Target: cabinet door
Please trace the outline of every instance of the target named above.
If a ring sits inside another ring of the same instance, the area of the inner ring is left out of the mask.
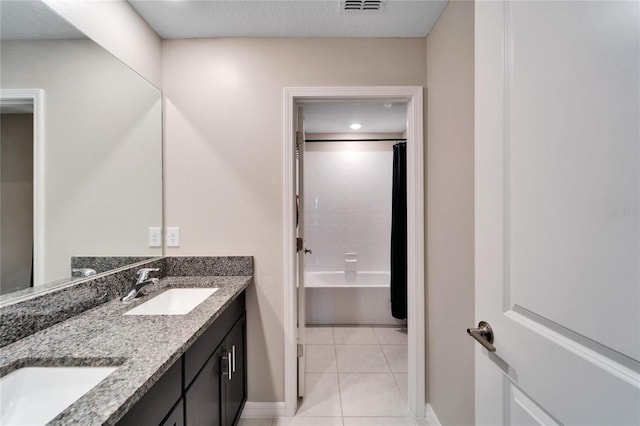
[[[184,408],[183,401],[181,398],[178,404],[177,404],[167,418],[162,422],[161,426],[184,426]]]
[[[225,426],[231,426],[237,423],[243,406],[246,399],[246,351],[245,347],[246,343],[246,319],[245,314],[239,319],[226,337],[224,345],[230,361],[231,378],[228,377],[228,373],[223,374],[222,380],[224,384],[225,402],[223,413]]]
[[[186,411],[186,424],[189,426],[219,426],[222,424],[221,419],[221,360],[223,353],[222,345],[213,352],[213,353],[203,368],[196,377],[186,391],[185,397]]]

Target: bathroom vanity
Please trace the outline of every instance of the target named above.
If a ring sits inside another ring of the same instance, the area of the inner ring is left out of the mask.
[[[245,290],[252,281],[253,270],[251,257],[232,258],[163,258],[152,264],[160,267],[159,282],[144,288],[144,294],[133,302],[126,304],[116,297],[0,348],[0,377],[27,367],[113,367],[113,372],[44,424],[55,425],[234,425],[238,422],[246,397],[246,333]],[[169,290],[180,292],[186,289],[217,289],[185,314],[128,314]],[[114,278],[108,288],[118,288],[118,294],[125,294],[137,269],[144,266],[138,265],[118,273],[130,279]],[[4,320],[23,313],[19,307],[11,306],[0,309]],[[47,394],[43,389],[31,406],[38,406]],[[93,284],[102,293],[105,282]],[[43,308],[39,315],[48,315]],[[49,311],[55,311],[55,306],[49,306]]]
[[[144,395],[117,424],[123,426],[166,425],[170,426],[191,425],[217,425],[230,426],[236,424],[246,399],[246,320],[244,291],[218,318]]]

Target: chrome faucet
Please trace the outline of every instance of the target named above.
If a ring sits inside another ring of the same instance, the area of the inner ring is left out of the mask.
[[[139,270],[136,274],[136,281],[129,292],[120,299],[126,303],[133,301],[140,294],[140,290],[144,287],[151,284],[155,284],[160,280],[157,278],[149,278],[149,273],[159,271],[159,268],[144,268]]]
[[[72,268],[72,277],[86,277],[94,275],[96,275],[96,270],[89,268]]]

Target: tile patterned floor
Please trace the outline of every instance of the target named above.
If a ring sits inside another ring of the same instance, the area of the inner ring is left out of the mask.
[[[411,418],[407,403],[407,329],[395,328],[350,327],[309,327],[307,333],[306,391],[295,417],[274,419],[241,419],[239,426],[406,426],[427,425],[421,421],[417,423]]]

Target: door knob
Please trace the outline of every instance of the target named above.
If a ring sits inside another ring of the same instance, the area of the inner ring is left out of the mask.
[[[305,248],[304,251],[305,254],[312,254],[312,250],[308,249]]]
[[[494,335],[490,324],[484,321],[480,321],[477,328],[468,328],[467,333],[477,341],[490,352],[494,352],[497,350],[493,345],[494,339]]]

